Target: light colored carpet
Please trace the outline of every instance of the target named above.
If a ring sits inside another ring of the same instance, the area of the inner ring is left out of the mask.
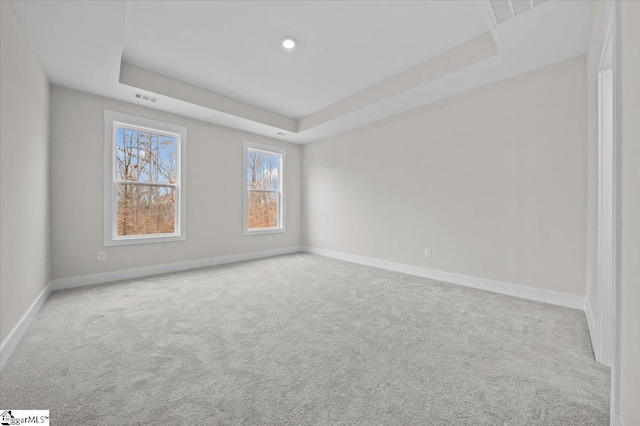
[[[52,424],[234,424],[257,425],[284,424],[403,425],[606,425],[609,421],[609,370],[594,361],[583,312],[534,302],[306,254],[286,256],[52,293],[0,375],[0,404],[4,409],[51,409]]]

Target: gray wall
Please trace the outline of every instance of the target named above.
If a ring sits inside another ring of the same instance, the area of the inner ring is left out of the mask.
[[[301,244],[301,150],[300,146],[230,129],[143,107],[59,87],[52,85],[51,102],[52,239],[53,278],[57,279],[235,254],[295,246]],[[103,230],[104,128],[103,113],[105,109],[131,114],[188,127],[187,169],[187,241],[176,242],[108,247],[103,247]],[[272,242],[267,242],[267,236],[243,236],[242,207],[242,143],[245,139],[287,148],[286,181],[286,233],[272,234]],[[97,262],[98,250],[106,250],[107,261]]]
[[[640,425],[640,243],[640,1],[622,1],[621,6],[621,45],[622,67],[621,71],[623,100],[622,109],[621,184],[621,267],[620,271],[621,285],[621,367],[620,371],[621,383],[621,416],[625,425]]]
[[[585,296],[586,254],[586,103],[586,59],[582,56],[556,64],[372,125],[305,146],[303,155],[304,235],[309,246],[544,289],[581,296]],[[433,249],[432,259],[424,258],[424,247]]]
[[[11,331],[45,287],[50,279],[49,202],[49,84],[36,51],[16,11],[13,2],[1,1],[0,6],[0,218],[0,253],[0,341],[4,342]]]

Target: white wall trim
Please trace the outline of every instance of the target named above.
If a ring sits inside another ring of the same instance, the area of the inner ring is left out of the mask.
[[[104,109],[104,247],[137,244],[146,244],[187,240],[187,143],[188,131],[187,127],[124,113],[112,111]],[[175,207],[175,234],[152,235],[119,237],[117,233],[117,185],[115,159],[116,145],[116,130],[118,126],[136,129],[144,129],[156,133],[174,136],[178,142],[176,163],[177,167],[177,182],[174,187],[176,200]]]
[[[617,168],[616,113],[616,90],[615,59],[616,55],[615,42],[615,22],[611,5],[606,5],[604,38],[600,50],[600,60],[598,66],[597,102],[598,110],[598,177],[597,200],[598,204],[597,225],[597,273],[595,325],[598,331],[597,336],[599,340],[594,346],[597,361],[612,368],[614,354],[615,336],[616,228],[616,203],[617,194],[616,182]]]
[[[48,283],[28,309],[16,325],[1,344],[0,347],[0,369],[2,369],[23,336],[26,332],[51,292],[51,283]]]
[[[52,291],[155,275],[207,267],[288,254],[304,251],[309,253],[379,268],[437,280],[531,300],[582,310],[584,309],[591,333],[593,317],[590,308],[583,297],[486,279],[371,258],[311,247],[293,246],[284,248],[237,254],[133,269],[54,280],[45,287],[18,323],[0,346],[0,368],[2,368]],[[613,425],[623,425],[621,421]]]
[[[243,147],[242,189],[243,195],[243,235],[246,236],[276,233],[282,233],[286,231],[286,202],[287,192],[285,176],[288,173],[286,161],[286,149],[270,145],[253,142],[248,140],[243,140]],[[279,226],[275,228],[264,228],[257,230],[250,230],[248,218],[248,192],[249,186],[247,172],[247,158],[249,149],[264,151],[266,153],[280,155],[281,160],[277,171],[278,175],[279,191],[280,196],[278,218]]]
[[[284,248],[252,252],[188,261],[146,267],[77,277],[54,280],[48,283],[17,324],[0,346],[0,368],[1,370],[38,313],[52,291],[129,279],[207,267],[275,256],[294,253],[304,251],[302,246],[293,246]]]
[[[257,259],[293,253],[303,251],[303,247],[297,246],[244,253],[166,264],[157,265],[145,267],[83,276],[53,280],[50,285],[52,291],[117,281],[175,272],[195,269],[231,263]]]
[[[599,342],[598,329],[596,326],[595,317],[593,311],[589,302],[588,298],[585,298],[584,303],[584,309],[591,341],[592,349],[594,353],[594,358],[599,352]]]
[[[622,418],[618,415],[614,413],[611,413],[611,418],[610,425],[613,426],[624,426],[624,424]]]
[[[487,279],[420,267],[350,254],[311,247],[305,247],[304,251],[309,253],[393,271],[437,280],[493,292],[551,304],[580,310],[584,310],[584,297],[556,292]]]

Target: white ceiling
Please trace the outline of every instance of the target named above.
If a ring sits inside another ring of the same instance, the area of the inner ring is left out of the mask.
[[[586,53],[593,5],[588,1],[550,1],[494,27],[482,1],[451,1],[305,2],[103,1],[18,1],[18,6],[42,58],[51,83],[256,133],[301,143],[309,142],[556,62]],[[425,74],[440,60],[441,66],[449,61],[445,51],[470,43],[489,30],[495,52],[431,78],[424,75],[409,85],[396,84],[398,74],[410,68]],[[121,60],[142,67],[160,79],[151,91],[143,85],[122,84]],[[300,42],[293,53],[280,48],[279,41],[284,35],[292,35]],[[153,94],[159,101],[153,105],[133,98],[134,91]],[[298,125],[315,121],[313,128]],[[398,86],[397,92],[389,94],[387,89]],[[309,120],[321,114],[326,120]],[[369,104],[363,105],[361,99],[371,99]]]
[[[123,58],[127,62],[147,68],[294,118],[300,118],[474,37],[488,30],[484,7],[480,1],[428,2],[403,1],[383,2],[220,2],[185,1],[181,2],[129,2],[126,17]],[[290,35],[297,39],[299,45],[292,51],[285,51],[280,44],[281,37]]]

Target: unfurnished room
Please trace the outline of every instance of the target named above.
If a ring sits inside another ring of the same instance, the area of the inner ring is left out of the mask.
[[[227,1],[127,0],[0,0],[0,425],[443,425],[640,426],[640,0]]]

